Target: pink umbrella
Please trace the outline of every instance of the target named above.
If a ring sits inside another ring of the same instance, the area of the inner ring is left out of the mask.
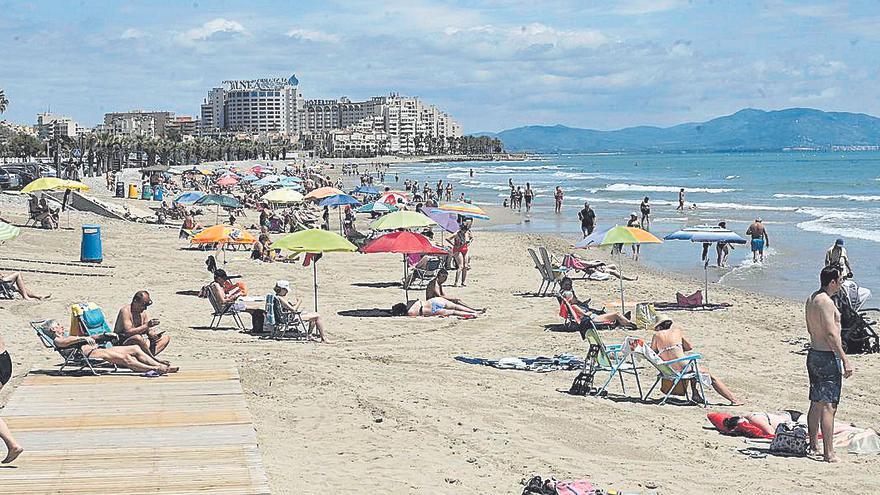
[[[229,186],[233,186],[237,184],[238,180],[234,177],[230,175],[228,175],[219,179],[216,183],[217,185],[225,187]]]
[[[408,287],[406,287],[406,281],[408,277],[408,269],[405,255],[410,254],[424,254],[447,255],[448,251],[433,245],[429,239],[423,235],[407,231],[396,231],[382,236],[375,239],[362,248],[362,252],[367,253],[400,253],[404,254],[404,285],[407,301],[408,299]]]
[[[399,203],[405,203],[409,200],[406,196],[398,192],[391,191],[382,194],[378,201],[388,204],[396,205]]]

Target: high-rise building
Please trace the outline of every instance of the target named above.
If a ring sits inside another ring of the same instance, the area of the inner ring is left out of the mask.
[[[212,88],[201,107],[201,132],[208,135],[226,132],[275,133],[290,136],[298,135],[298,113],[303,99],[297,87],[298,82],[295,76],[287,78],[271,78],[251,80],[232,80],[223,82],[224,87]]]
[[[37,137],[42,140],[51,140],[57,137],[65,136],[75,138],[80,130],[80,127],[72,118],[56,114],[48,113],[41,113],[37,115],[37,122],[35,128],[37,133]]]
[[[176,116],[167,123],[165,128],[166,133],[169,137],[172,133],[176,133],[180,136],[193,136],[198,135],[199,129],[200,121],[190,116]]]
[[[105,114],[102,130],[114,134],[126,136],[165,137],[166,133],[166,126],[172,119],[174,114],[172,112],[162,111],[146,112],[141,110],[133,110],[128,112],[117,112]]]

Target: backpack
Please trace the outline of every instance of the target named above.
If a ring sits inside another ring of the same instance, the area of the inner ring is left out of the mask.
[[[801,424],[793,422],[786,422],[778,425],[775,432],[775,436],[771,442],[769,449],[770,453],[775,455],[792,456],[797,456],[801,457],[806,456],[808,445],[807,439],[808,435],[807,428]]]

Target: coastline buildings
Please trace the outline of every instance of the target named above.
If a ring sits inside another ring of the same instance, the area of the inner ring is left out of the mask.
[[[99,129],[116,135],[131,136],[158,137],[164,137],[166,126],[173,116],[172,112],[163,111],[147,112],[140,110],[133,110],[128,112],[117,112],[105,114],[103,126]]]
[[[75,138],[81,130],[80,126],[72,118],[52,113],[41,113],[37,115],[37,121],[35,127],[38,139],[44,140],[51,140],[61,136]]]
[[[220,136],[241,133],[276,136],[293,141],[302,140],[317,143],[326,151],[343,150],[371,153],[385,152],[396,153],[411,153],[427,149],[427,143],[462,136],[460,125],[447,114],[415,97],[408,97],[393,93],[387,96],[379,96],[358,102],[346,98],[305,100],[299,90],[296,76],[287,78],[223,81],[223,87],[212,88],[201,106],[200,132],[206,136]]]

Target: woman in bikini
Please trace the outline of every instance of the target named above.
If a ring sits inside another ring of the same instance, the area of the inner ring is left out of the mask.
[[[452,252],[459,269],[456,273],[456,278],[453,286],[457,286],[459,282],[459,275],[460,275],[462,287],[466,286],[466,282],[467,274],[470,268],[469,266],[470,258],[468,253],[469,245],[473,241],[473,236],[470,230],[470,222],[465,222],[458,231],[451,239],[446,241],[451,243],[453,248]]]
[[[685,352],[693,350],[692,346],[683,335],[682,326],[673,323],[671,319],[660,317],[653,326],[654,332],[651,343],[651,347],[663,361],[674,360],[685,356]],[[711,375],[705,367],[700,365],[700,374],[707,374],[713,388],[733,405],[738,405],[742,404],[721,380]],[[697,402],[705,402],[705,398],[700,396],[696,380],[691,380],[693,396]],[[673,363],[672,367],[678,370],[682,369],[683,363]]]
[[[485,310],[474,310],[452,302],[442,297],[434,297],[423,302],[419,300],[410,301],[408,304],[400,303],[393,306],[391,310],[393,316],[410,316],[415,317],[420,316],[424,317],[435,316],[455,316],[465,318],[474,318],[477,314],[481,314]]]
[[[582,321],[585,317],[589,317],[594,324],[619,326],[626,328],[635,329],[636,325],[619,313],[606,313],[591,309],[588,305],[589,301],[580,301],[574,292],[572,280],[565,276],[560,282],[560,296],[569,303],[578,321]]]

